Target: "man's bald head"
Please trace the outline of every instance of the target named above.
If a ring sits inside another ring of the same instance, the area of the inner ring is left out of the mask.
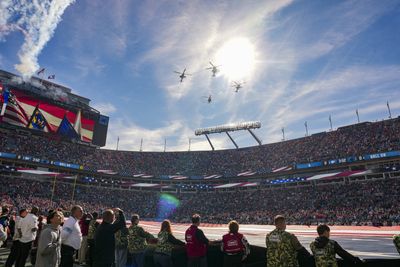
[[[115,219],[115,215],[113,211],[114,210],[108,209],[103,212],[103,221],[107,223],[112,223]]]

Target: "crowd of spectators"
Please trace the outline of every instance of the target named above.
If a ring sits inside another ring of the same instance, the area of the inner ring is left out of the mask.
[[[293,165],[297,163],[304,163],[383,152],[400,150],[400,119],[396,118],[384,121],[360,123],[340,128],[334,131],[324,132],[301,138],[254,147],[239,149],[212,151],[170,152],[139,152],[106,150],[64,141],[51,136],[37,136],[27,132],[17,134],[15,130],[0,129],[0,151],[14,153],[18,155],[28,155],[43,159],[79,164],[90,170],[106,169],[117,171],[122,175],[129,176],[140,173],[144,173],[158,176],[178,174],[197,176],[215,174],[230,176],[236,175],[240,172],[249,170],[261,173],[269,172],[274,169]]]
[[[180,202],[175,211],[167,216],[174,221],[188,223],[189,219],[188,214],[199,213],[203,215],[203,221],[210,223],[225,223],[230,220],[234,219],[241,223],[258,224],[271,224],[274,216],[279,213],[285,215],[289,224],[307,224],[328,223],[334,225],[400,225],[400,202],[394,201],[400,197],[400,179],[388,179],[376,181],[353,182],[349,184],[333,184],[287,188],[272,188],[261,190],[226,192],[220,191],[196,193],[183,193],[174,195]],[[72,200],[73,185],[60,182],[56,183],[53,199],[51,202],[53,184],[49,181],[36,181],[32,180],[0,177],[0,196],[1,204],[12,206],[16,210],[22,207],[34,205],[39,206],[43,212],[57,208],[68,210],[74,204],[79,204],[87,211],[103,211],[110,207],[118,206],[125,210],[127,214],[139,213],[144,218],[154,220],[166,218],[159,210],[165,210],[160,205],[160,192],[134,191],[77,185],[75,191],[74,200]]]

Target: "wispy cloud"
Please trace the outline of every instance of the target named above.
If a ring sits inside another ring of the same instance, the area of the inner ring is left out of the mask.
[[[111,103],[97,103],[93,105],[93,109],[94,108],[99,111],[103,114],[109,115],[116,112],[117,110],[117,108]]]
[[[346,1],[336,6],[335,8],[326,10],[314,19],[311,19],[311,22],[316,24],[310,29],[315,29],[315,25],[321,24],[326,25],[324,30],[315,34],[310,43],[306,43],[299,54],[302,60],[312,60],[327,54],[351,41],[354,37],[366,30],[386,13],[393,10],[394,7],[399,5],[398,1],[381,1],[378,6],[375,0],[353,0],[351,1]]]
[[[44,47],[52,37],[57,26],[66,8],[74,2],[74,0],[66,0],[54,1],[44,0],[39,3],[35,1],[31,3],[24,1],[2,1],[0,8],[0,17],[2,17],[0,27],[0,39],[4,39],[6,35],[12,31],[19,30],[24,34],[24,42],[18,53],[20,63],[15,65],[15,68],[25,77],[31,77],[39,68],[38,57]]]
[[[151,24],[157,32],[152,32],[154,46],[148,50],[137,64],[142,64],[148,62],[157,62],[155,72],[161,88],[164,88],[172,100],[177,100],[196,91],[206,94],[210,85],[209,73],[204,70],[208,65],[208,61],[214,58],[216,51],[228,40],[240,36],[248,37],[253,43],[257,43],[262,34],[265,24],[265,19],[291,3],[291,1],[258,2],[253,4],[235,3],[235,8],[226,8],[234,3],[215,3],[212,10],[202,1],[192,1],[179,6],[179,13],[174,13],[170,16],[154,17],[158,21]],[[188,71],[196,75],[185,81],[183,85],[177,86],[177,79],[172,74],[172,70],[180,70],[187,66]],[[174,10],[176,6],[164,6],[170,10]]]
[[[280,105],[275,106],[275,112],[267,118],[270,123],[268,134],[269,135],[273,132],[278,132],[282,126],[288,126],[309,119],[317,120],[319,116],[327,119],[329,114],[333,114],[334,118],[348,119],[355,116],[354,111],[358,108],[364,114],[385,109],[388,98],[395,95],[400,96],[400,92],[394,95],[392,89],[400,87],[400,66],[351,66],[339,71],[333,71],[315,80],[310,80],[296,86],[288,91],[287,97],[282,98]],[[396,108],[396,103],[393,103],[393,107]]]

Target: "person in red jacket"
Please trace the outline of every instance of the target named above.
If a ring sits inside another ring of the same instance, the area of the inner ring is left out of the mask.
[[[185,233],[186,247],[188,262],[187,267],[207,267],[207,248],[209,241],[205,236],[202,230],[198,228],[200,224],[200,215],[195,213],[192,217],[192,225],[187,229]]]
[[[250,248],[249,244],[244,235],[238,232],[239,228],[239,224],[233,220],[228,223],[229,232],[223,236],[221,245],[221,249],[224,253],[224,267],[242,267],[242,262],[247,256],[250,252]]]

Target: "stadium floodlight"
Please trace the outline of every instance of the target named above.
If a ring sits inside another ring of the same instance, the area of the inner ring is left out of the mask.
[[[261,123],[258,121],[251,121],[249,122],[245,122],[233,124],[229,124],[211,127],[206,128],[202,128],[195,130],[195,135],[202,135],[207,134],[220,133],[232,131],[246,130],[253,129],[257,129],[261,127]]]
[[[214,147],[208,135],[208,134],[221,133],[226,133],[229,138],[235,146],[236,148],[240,148],[238,146],[229,133],[229,132],[234,131],[247,130],[257,142],[260,146],[262,144],[260,139],[250,130],[255,129],[257,129],[261,127],[261,123],[258,121],[249,121],[251,122],[246,122],[231,124],[222,125],[218,126],[210,127],[206,128],[202,128],[195,130],[195,135],[197,136],[201,135],[205,135],[213,151]]]

